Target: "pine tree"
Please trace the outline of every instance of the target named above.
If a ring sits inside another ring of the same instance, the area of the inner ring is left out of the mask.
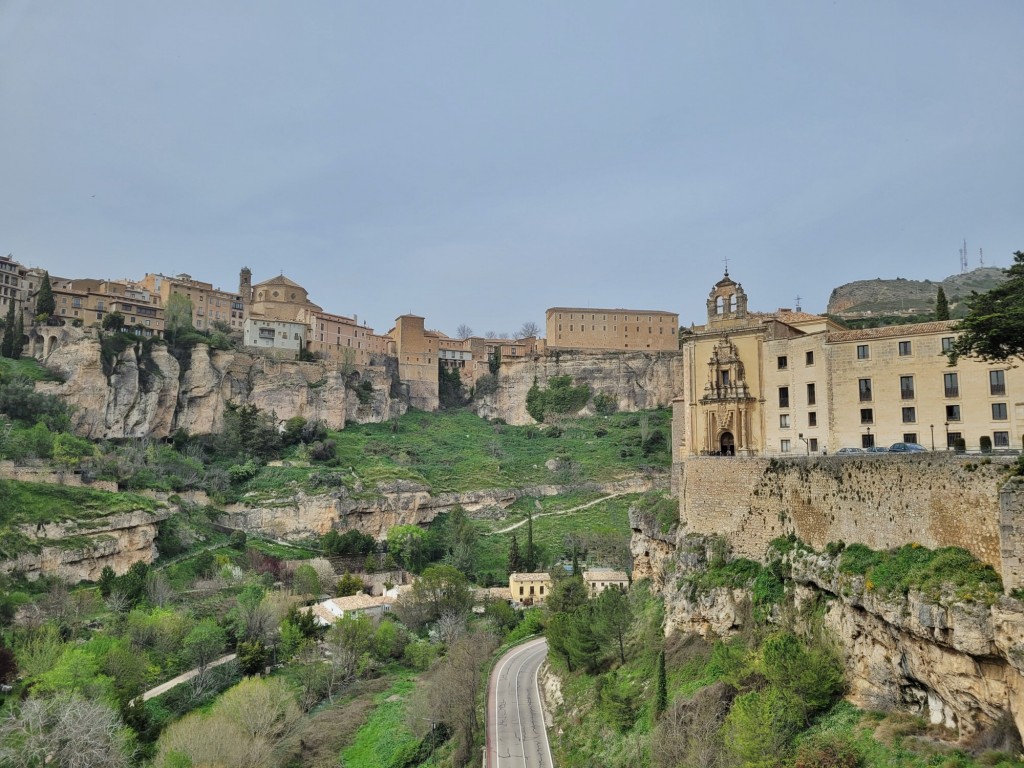
[[[658,657],[657,687],[655,703],[655,717],[658,718],[667,708],[667,703],[668,699],[667,692],[667,680],[665,664],[665,653],[663,648]]]
[[[5,321],[3,341],[0,344],[0,356],[7,358],[11,358],[13,349],[13,345],[15,326],[15,318],[14,303],[12,299],[8,305],[8,310]]]
[[[937,291],[936,304],[936,319],[941,321],[950,319],[948,302],[943,288],[940,286]]]
[[[516,536],[513,532],[509,549],[508,562],[508,569],[510,573],[514,573],[519,572],[522,568],[522,558],[519,549]]]
[[[36,316],[44,316],[48,319],[56,312],[56,305],[48,272],[44,273],[37,296],[36,305]]]

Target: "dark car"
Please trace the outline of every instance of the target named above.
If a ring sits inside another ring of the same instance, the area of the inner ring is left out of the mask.
[[[898,442],[891,445],[888,450],[893,453],[912,453],[927,452],[927,449],[923,446],[917,443]]]

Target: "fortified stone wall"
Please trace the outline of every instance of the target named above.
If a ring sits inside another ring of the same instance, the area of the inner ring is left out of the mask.
[[[1007,591],[1019,585],[1024,577],[1019,545],[1024,539],[1024,490],[1018,485],[1000,495],[1000,488],[1007,482],[1007,463],[983,464],[944,454],[928,454],[919,456],[827,457],[785,459],[689,457],[680,462],[679,475],[680,513],[685,533],[724,535],[736,554],[762,560],[771,540],[792,533],[818,550],[833,540],[863,544],[877,550],[915,542],[930,548],[958,545],[1001,572]]]

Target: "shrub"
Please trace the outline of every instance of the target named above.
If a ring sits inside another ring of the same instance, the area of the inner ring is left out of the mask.
[[[980,439],[980,448],[982,453],[991,453],[992,449],[992,441],[990,437],[986,435],[982,435]]]
[[[754,691],[737,697],[723,727],[723,736],[729,752],[747,766],[779,766],[792,738],[804,723],[803,710],[798,700],[790,693],[774,687],[769,687],[759,691]]]
[[[613,397],[604,393],[599,393],[593,397],[593,403],[596,413],[603,415],[609,415],[617,412],[617,400]]]

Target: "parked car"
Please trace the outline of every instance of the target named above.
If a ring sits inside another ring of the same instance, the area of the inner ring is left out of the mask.
[[[888,450],[889,452],[902,453],[912,453],[927,452],[927,449],[923,446],[917,443],[898,442],[891,445]]]
[[[839,449],[836,453],[836,455],[864,454],[865,452],[863,449],[855,447],[845,447]]]
[[[889,453],[889,448],[882,446],[872,446],[865,449],[865,453]]]

